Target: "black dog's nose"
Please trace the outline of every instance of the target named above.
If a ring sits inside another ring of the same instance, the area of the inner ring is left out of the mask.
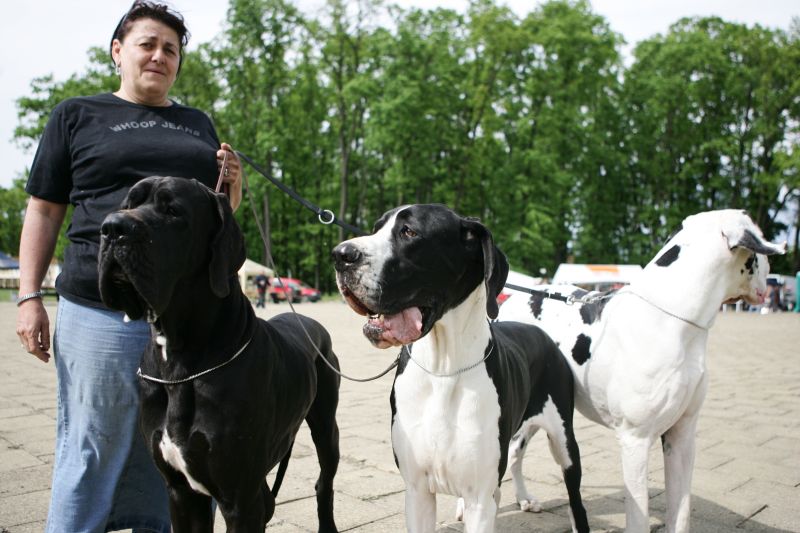
[[[119,212],[113,212],[106,216],[101,226],[101,235],[105,238],[114,240],[125,237],[132,238],[141,234],[142,230],[136,220]]]
[[[342,271],[360,262],[362,255],[361,251],[355,246],[348,242],[344,242],[336,246],[332,251],[332,256],[334,260],[336,271]]]

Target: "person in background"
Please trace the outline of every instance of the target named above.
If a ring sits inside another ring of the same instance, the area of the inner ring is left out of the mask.
[[[258,297],[256,305],[256,308],[265,308],[266,293],[268,288],[270,284],[270,280],[266,274],[266,271],[262,271],[255,279],[255,283],[257,291]]]
[[[222,175],[234,210],[241,201],[241,165],[230,145],[220,142],[212,122],[205,113],[170,100],[169,93],[180,70],[182,54],[190,36],[182,16],[164,4],[136,0],[111,35],[110,54],[121,81],[117,92],[65,99],[53,109],[33,161],[26,188],[30,196],[20,240],[20,292],[16,332],[24,350],[46,363],[51,355],[50,321],[39,291],[70,203],[74,208],[67,234],[69,241],[56,287],[60,296],[52,345],[58,383],[56,444],[50,505],[46,528],[48,532],[100,532],[127,529],[168,533],[170,526],[166,488],[138,429],[139,396],[136,369],[152,332],[145,321],[127,321],[122,313],[105,308],[99,296],[97,262],[101,224],[107,214],[118,209],[131,186],[148,175],[160,175],[193,178],[213,188]]]

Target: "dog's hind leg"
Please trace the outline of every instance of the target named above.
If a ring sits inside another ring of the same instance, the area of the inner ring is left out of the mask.
[[[666,519],[666,528],[669,533],[685,533],[689,531],[690,513],[691,483],[695,451],[695,436],[697,420],[697,415],[691,415],[681,419],[663,435],[662,442],[665,470],[665,479],[667,506]]]
[[[575,437],[572,422],[573,405],[571,396],[560,395],[556,394],[546,402],[541,416],[536,418],[541,423],[541,427],[547,432],[549,448],[554,459],[561,467],[564,481],[567,489],[570,509],[570,516],[573,532],[586,533],[590,531],[586,512],[583,506],[580,491],[582,473],[579,447]]]
[[[509,446],[509,452],[510,468],[515,489],[516,500],[522,511],[539,513],[541,510],[541,506],[537,498],[528,491],[522,471],[522,466],[525,452],[531,439],[539,429],[538,426],[530,424],[523,424],[519,431],[513,436]]]
[[[261,525],[261,530],[263,530],[274,514],[276,502],[275,499],[276,492],[272,491],[265,481],[261,488],[262,496],[264,504],[264,522],[262,527]],[[291,453],[291,449],[284,460],[288,463],[288,458]]]
[[[563,476],[568,493],[570,509],[570,515],[573,531],[580,533],[588,533],[590,530],[587,515],[582,502],[582,498],[580,492],[582,473],[580,454],[579,448],[570,422],[565,424],[566,448],[569,458],[569,464],[566,468],[562,464]],[[552,453],[556,458],[556,452]]]
[[[315,399],[306,418],[316,450],[320,468],[320,475],[315,486],[320,533],[331,533],[337,531],[333,512],[334,502],[333,481],[337,471],[340,457],[339,444],[339,432],[336,420],[336,412],[339,396],[339,377],[330,370],[324,362],[318,360],[316,364],[317,370],[317,391]],[[338,368],[338,361],[331,351],[328,356],[328,360]]]
[[[286,472],[293,448],[295,440],[293,440],[290,445],[288,450],[284,457],[281,460],[271,489],[271,493],[274,500],[277,496]]]

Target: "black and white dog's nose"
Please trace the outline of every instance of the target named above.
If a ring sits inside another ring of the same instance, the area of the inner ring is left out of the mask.
[[[101,226],[101,236],[107,239],[116,240],[122,238],[132,238],[138,236],[142,231],[139,224],[132,217],[126,216],[118,212],[113,212],[106,216]]]
[[[342,271],[359,263],[362,258],[362,253],[357,247],[350,243],[345,242],[336,246],[332,251],[332,256],[334,260],[336,271]]]

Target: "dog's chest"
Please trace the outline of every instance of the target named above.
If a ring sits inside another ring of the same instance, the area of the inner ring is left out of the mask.
[[[467,488],[475,489],[480,481],[496,480],[500,455],[499,432],[500,406],[495,386],[482,365],[460,376],[448,377],[434,377],[423,372],[411,363],[396,380],[394,389],[396,411],[392,427],[392,442],[401,471],[427,486],[430,491],[462,495]]]
[[[163,459],[167,463],[173,468],[184,475],[191,488],[195,491],[206,495],[210,495],[208,489],[194,478],[190,472],[181,449],[169,436],[168,432],[164,430],[159,446],[160,451]]]

